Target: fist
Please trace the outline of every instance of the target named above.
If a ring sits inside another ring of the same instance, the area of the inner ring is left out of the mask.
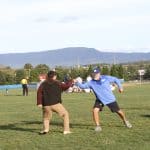
[[[43,107],[42,104],[36,105],[39,107],[37,108],[42,108]]]
[[[75,79],[73,79],[73,83],[76,83],[78,81]]]
[[[122,93],[123,91],[123,89],[119,89],[119,92]]]

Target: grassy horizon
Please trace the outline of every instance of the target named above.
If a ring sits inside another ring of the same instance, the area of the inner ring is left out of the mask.
[[[150,89],[150,85],[149,84],[145,85],[138,85],[125,87],[124,92],[125,93],[119,94],[116,90],[115,93],[118,102],[120,106],[126,114],[127,117],[134,127],[131,129],[127,129],[123,124],[119,117],[115,114],[111,113],[109,109],[106,106],[100,114],[101,121],[102,127],[102,132],[98,133],[94,133],[94,124],[92,118],[92,109],[94,102],[95,98],[91,92],[91,94],[85,93],[63,93],[63,104],[69,112],[70,116],[70,122],[72,134],[68,135],[62,135],[63,131],[62,120],[57,114],[53,113],[53,117],[51,121],[51,131],[46,135],[42,135],[42,136],[38,134],[42,127],[42,110],[36,107],[36,92],[32,90],[29,92],[29,96],[25,97],[21,96],[22,92],[21,90],[10,90],[8,96],[4,95],[4,93],[0,92],[0,150],[44,150],[42,149],[49,150],[100,150],[98,149],[105,150],[121,150],[149,150],[150,146],[150,95],[149,93]]]

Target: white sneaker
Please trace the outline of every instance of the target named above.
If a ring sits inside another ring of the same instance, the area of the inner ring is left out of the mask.
[[[132,124],[128,121],[126,121],[124,122],[127,128],[132,128]]]
[[[102,130],[101,126],[96,126],[95,129],[96,132],[101,132]]]
[[[73,133],[70,131],[64,131],[63,133],[64,135]]]
[[[40,131],[39,134],[41,135],[46,134],[50,131]]]

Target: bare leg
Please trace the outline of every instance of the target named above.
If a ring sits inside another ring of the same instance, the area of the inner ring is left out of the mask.
[[[126,127],[131,128],[132,128],[132,124],[127,120],[123,111],[121,110],[120,109],[117,113],[123,121],[126,126]]]
[[[99,112],[99,108],[93,108],[93,119],[97,127],[98,126],[100,125]]]
[[[93,119],[96,125],[95,130],[97,132],[103,131],[102,130],[102,129],[100,125],[100,123],[99,112],[100,108],[93,108]]]
[[[120,109],[117,113],[123,121],[124,122],[127,120],[123,111]]]

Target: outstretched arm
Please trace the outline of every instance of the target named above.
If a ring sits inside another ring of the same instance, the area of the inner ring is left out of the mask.
[[[65,91],[66,90],[73,85],[73,81],[71,80],[65,83],[61,83],[60,85],[62,90]]]
[[[80,83],[76,81],[75,80],[75,85],[76,85],[82,89],[86,89],[90,88],[89,83],[88,82],[84,83]]]

